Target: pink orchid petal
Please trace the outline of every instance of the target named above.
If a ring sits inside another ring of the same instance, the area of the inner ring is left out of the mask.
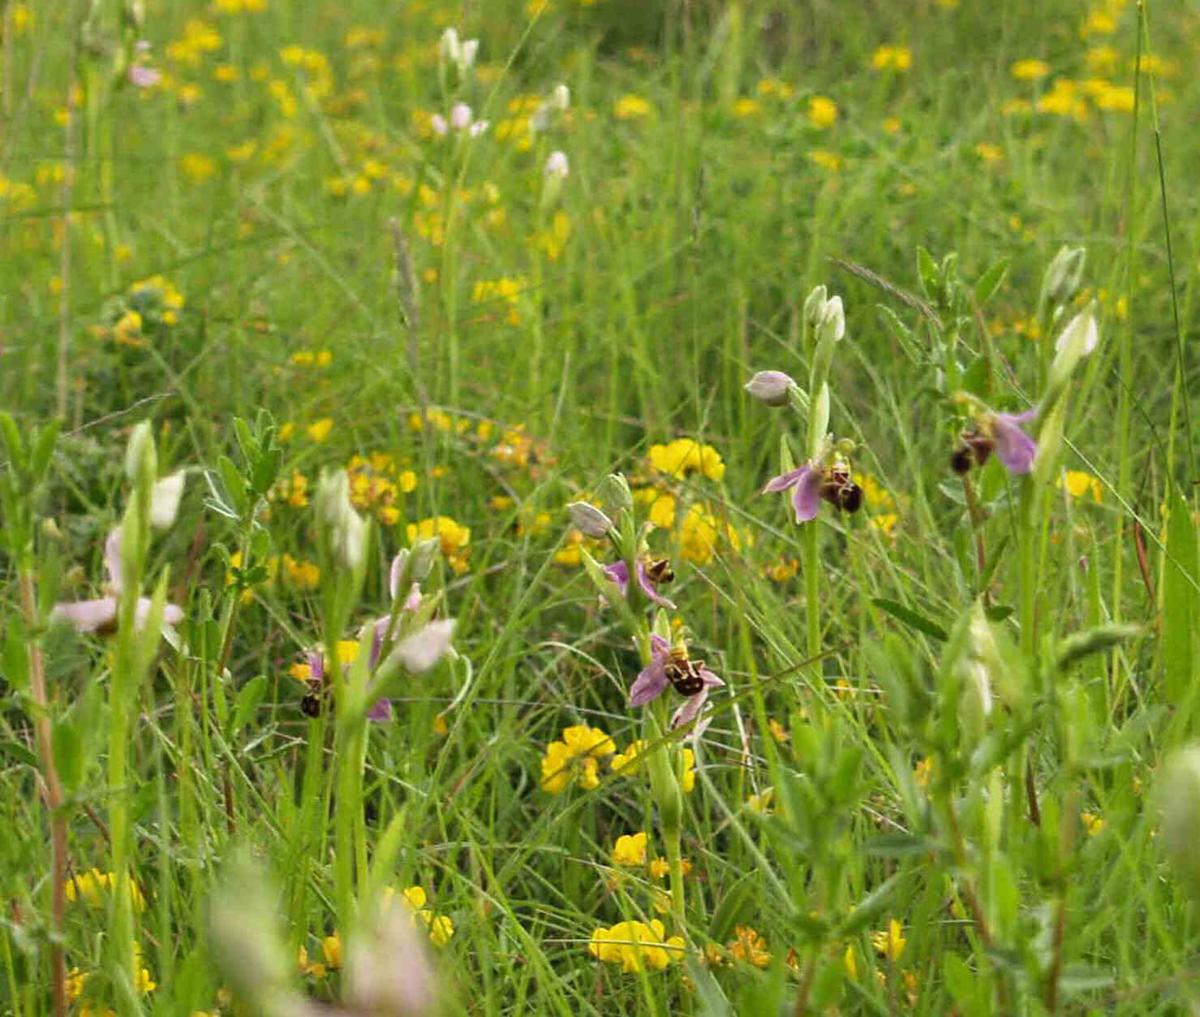
[[[111,596],[97,599],[56,604],[51,613],[51,620],[63,620],[69,622],[81,633],[89,633],[114,626],[116,622],[117,612],[117,600]]]

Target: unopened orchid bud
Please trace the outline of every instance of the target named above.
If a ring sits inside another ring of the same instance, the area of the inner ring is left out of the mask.
[[[477,55],[479,44],[478,39],[470,39],[462,41],[459,57],[457,64],[460,75],[464,75],[474,65]]]
[[[1062,305],[1068,303],[1079,289],[1086,259],[1086,249],[1082,247],[1072,248],[1064,245],[1057,253],[1044,273],[1042,289],[1042,300],[1051,305]]]
[[[423,581],[429,576],[440,550],[440,540],[436,537],[430,537],[416,542],[411,549],[411,555],[408,565],[408,575],[414,581],[419,582]]]
[[[770,407],[781,407],[788,404],[790,391],[796,384],[794,380],[784,372],[770,370],[757,372],[744,387],[751,396]]]
[[[610,515],[614,515],[623,510],[632,510],[633,506],[632,494],[626,478],[621,474],[608,474],[597,486],[594,493],[595,497],[605,508]]]
[[[150,422],[142,421],[134,427],[130,435],[125,457],[125,470],[128,480],[136,486],[145,481],[148,489],[157,473],[157,455]]]
[[[1095,350],[1099,343],[1099,334],[1093,306],[1089,306],[1070,319],[1055,342],[1055,354],[1047,378],[1047,397],[1058,394],[1066,384],[1081,361]]]
[[[567,506],[572,525],[586,536],[596,539],[604,537],[612,531],[613,525],[611,520],[604,512],[587,502],[579,501],[571,503]]]
[[[150,525],[157,529],[167,529],[172,525],[177,515],[186,477],[185,471],[179,471],[157,481],[152,490],[150,512]]]
[[[841,341],[845,333],[845,324],[843,304],[840,296],[834,296],[825,303],[821,310],[821,314],[815,324],[816,333],[818,342],[825,339],[835,342]]]
[[[550,153],[544,167],[544,175],[549,179],[564,180],[569,174],[569,161],[567,156],[564,152],[557,150]]]
[[[570,107],[570,91],[567,85],[561,83],[552,90],[550,102],[552,106],[560,112],[564,112]]]
[[[430,121],[430,127],[433,132],[440,136],[445,136],[448,132],[448,125],[446,119],[440,114],[431,114]]]
[[[815,327],[819,321],[827,301],[827,289],[825,285],[821,284],[814,287],[806,299],[803,310],[804,319],[810,326]]]
[[[453,27],[448,27],[442,34],[439,45],[439,54],[444,63],[457,65],[461,57],[461,46],[457,30]]]
[[[365,550],[366,534],[365,524],[350,502],[349,483],[345,470],[323,472],[318,485],[315,500],[316,513],[319,525],[323,528],[330,551],[340,565],[355,572],[361,566]]]

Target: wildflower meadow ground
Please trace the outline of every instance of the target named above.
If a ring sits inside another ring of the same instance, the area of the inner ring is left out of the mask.
[[[1197,328],[1200,8],[1154,0],[486,0],[0,0],[0,1013],[15,1015],[381,1015],[1200,1014],[1200,556],[1192,336]]]

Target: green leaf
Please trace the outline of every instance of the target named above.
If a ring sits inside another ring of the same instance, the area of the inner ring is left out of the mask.
[[[40,484],[43,480],[54,450],[59,435],[60,427],[57,419],[39,431],[35,438],[29,466],[31,484],[36,485]]]
[[[217,457],[217,466],[222,479],[225,497],[234,510],[240,515],[244,515],[248,506],[245,481],[241,473],[231,459],[224,455]]]
[[[35,755],[26,747],[15,741],[3,740],[0,744],[0,756],[7,756],[18,763],[26,765],[34,769],[38,769],[38,762]]]
[[[1169,701],[1183,702],[1192,688],[1195,664],[1194,637],[1197,607],[1196,582],[1197,544],[1195,530],[1188,504],[1177,490],[1172,492],[1169,502],[1163,596],[1163,630],[1162,641],[1166,696]]]
[[[71,718],[65,717],[54,723],[52,730],[52,749],[56,767],[64,787],[70,792],[81,786],[84,774],[84,756],[81,735]]]
[[[714,941],[723,942],[729,938],[739,918],[742,908],[751,892],[756,889],[756,874],[748,871],[725,893],[709,924],[709,935]]]
[[[261,704],[266,694],[268,680],[266,675],[258,675],[247,682],[239,691],[236,698],[233,719],[230,732],[231,740],[252,720],[256,711]]]
[[[1110,624],[1100,626],[1073,634],[1060,641],[1056,649],[1056,666],[1061,670],[1065,671],[1074,663],[1089,655],[1106,652],[1128,639],[1135,637],[1142,631],[1139,626],[1127,624]]]
[[[980,276],[975,285],[973,295],[975,304],[981,308],[993,297],[1004,281],[1010,264],[1010,258],[1004,257],[992,265]]]
[[[915,364],[922,364],[925,358],[921,348],[913,336],[912,332],[892,309],[882,304],[877,304],[876,307],[885,326],[911,361]]]
[[[924,247],[918,246],[916,252],[918,273],[918,277],[923,293],[927,299],[936,303],[940,298],[939,270],[931,255]]]
[[[886,598],[873,598],[872,603],[881,610],[899,620],[910,627],[926,635],[939,641],[945,641],[948,637],[946,630],[935,622],[922,615],[916,611],[896,601]]]

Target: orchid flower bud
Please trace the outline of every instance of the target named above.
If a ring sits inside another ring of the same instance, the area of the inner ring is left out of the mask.
[[[1166,764],[1158,793],[1161,816],[1161,837],[1164,848],[1193,893],[1200,893],[1200,856],[1195,849],[1200,840],[1200,745],[1193,744],[1181,750]]]
[[[1062,305],[1068,303],[1078,290],[1082,280],[1082,275],[1086,259],[1086,249],[1082,247],[1073,248],[1064,245],[1057,253],[1044,273],[1042,288],[1042,300],[1052,305]]]
[[[550,102],[554,109],[564,113],[570,106],[570,91],[567,85],[561,83],[552,90]]]
[[[362,519],[354,509],[350,500],[349,483],[345,471],[326,471],[320,478],[315,498],[316,513],[319,525],[323,527],[331,551],[339,564],[354,572],[361,566],[365,550],[366,528]]]
[[[462,42],[458,59],[457,64],[460,75],[464,75],[474,65],[478,50],[479,43],[478,39],[469,39]]]
[[[633,500],[629,485],[625,477],[621,474],[608,474],[597,486],[594,493],[596,498],[610,514],[615,514],[623,510],[633,510]]]
[[[408,565],[408,574],[413,581],[419,582],[423,581],[429,576],[440,549],[440,541],[436,536],[416,542],[411,549],[411,555]]]
[[[569,174],[569,160],[564,152],[557,150],[551,153],[547,159],[544,168],[544,175],[549,179],[564,180]]]
[[[770,370],[757,372],[744,387],[751,396],[771,407],[779,407],[787,405],[791,389],[796,385],[795,381],[784,372]]]
[[[134,427],[130,435],[125,457],[125,470],[128,480],[135,485],[148,478],[151,485],[157,472],[157,455],[150,422],[142,421]]]
[[[150,524],[154,529],[167,529],[172,525],[177,515],[186,477],[185,471],[179,471],[157,481],[151,491]]]
[[[449,122],[450,127],[459,131],[468,129],[472,123],[472,112],[470,106],[461,102],[456,104],[451,108]]]
[[[596,539],[601,538],[609,534],[613,528],[613,524],[611,520],[604,512],[587,502],[580,501],[571,503],[567,507],[572,525],[586,536]]]
[[[439,45],[439,53],[442,60],[448,64],[458,65],[461,58],[461,46],[457,30],[453,27],[447,27],[443,33]]]

